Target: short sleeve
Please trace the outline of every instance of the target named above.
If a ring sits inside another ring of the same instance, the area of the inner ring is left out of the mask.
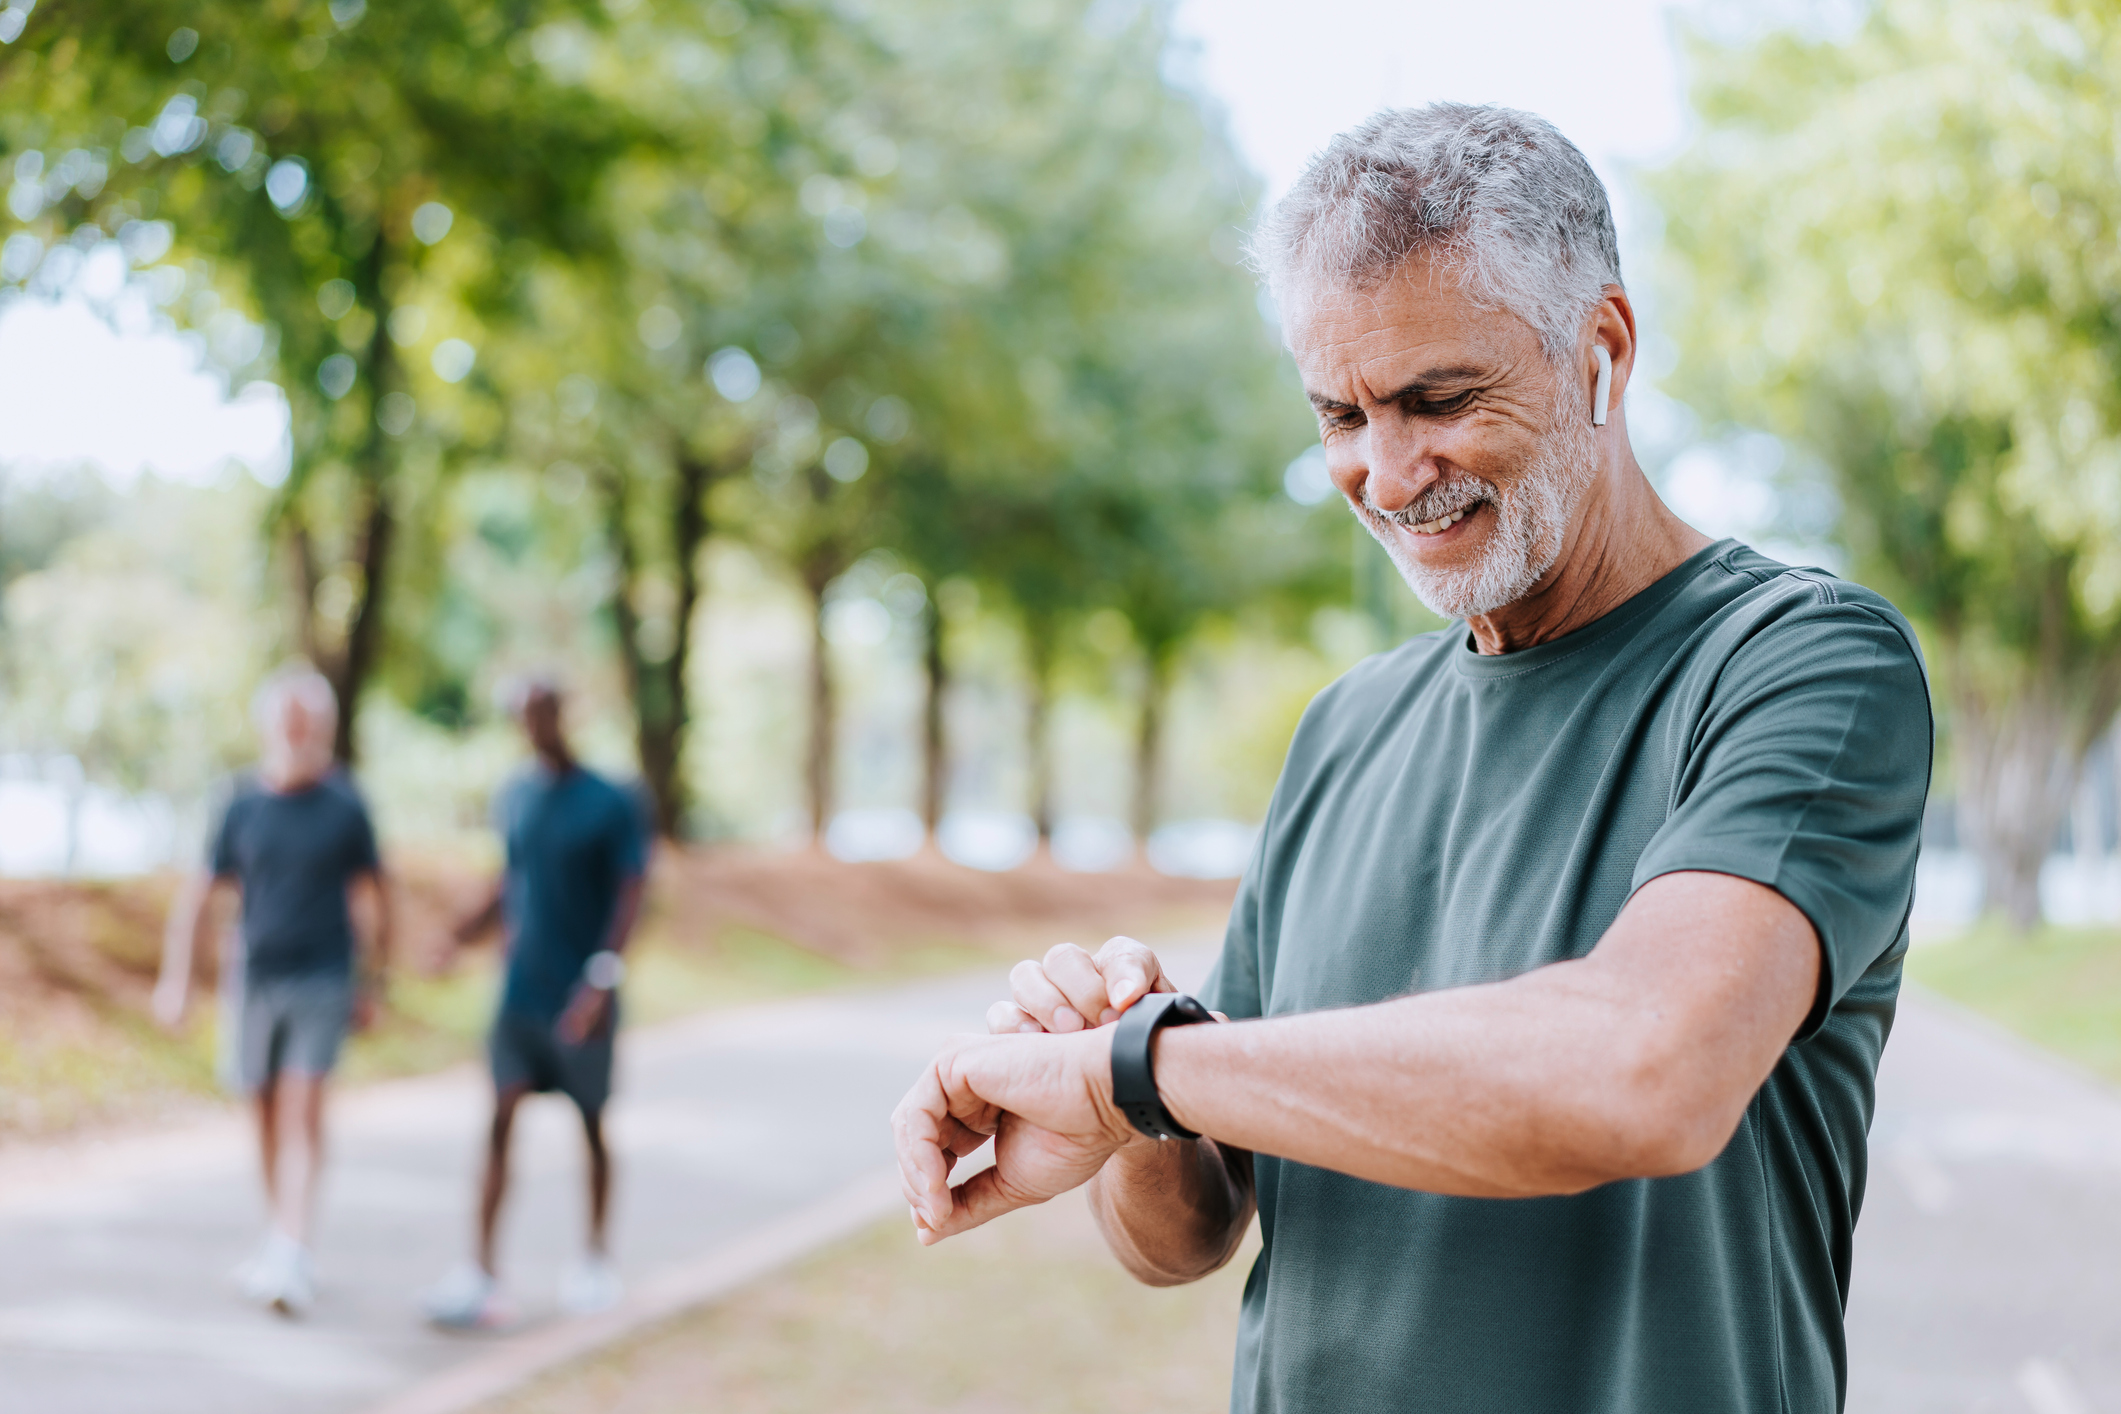
[[[1221,953],[1197,997],[1210,1009],[1239,1020],[1261,1017],[1265,1012],[1259,949],[1261,935],[1262,879],[1272,819],[1262,828],[1232,904]]]
[[[348,794],[352,807],[352,837],[350,841],[349,873],[356,874],[374,872],[381,868],[380,852],[372,817],[361,794],[349,785]]]
[[[516,774],[505,778],[490,799],[488,811],[490,828],[500,837],[506,862],[512,868],[515,864],[515,830],[522,807],[522,796],[528,788],[526,776]]]
[[[645,874],[647,866],[651,833],[649,807],[644,790],[620,790],[622,805],[620,815],[617,864],[622,878],[632,879]]]
[[[1676,871],[1708,871],[1745,878],[1775,889],[1805,914],[1820,938],[1824,974],[1820,1005],[1801,1034],[1809,1034],[1863,973],[1895,944],[1906,924],[1933,754],[1932,722],[1927,682],[1911,634],[1889,609],[1840,599],[1829,591],[1747,628],[1744,640],[1722,663],[1703,709],[1691,723],[1693,733],[1674,792],[1674,809],[1639,859],[1632,887]]]
[[[217,878],[236,878],[240,871],[236,839],[238,824],[239,805],[243,797],[240,792],[231,792],[222,805],[211,836],[207,853],[207,864],[210,874]]]

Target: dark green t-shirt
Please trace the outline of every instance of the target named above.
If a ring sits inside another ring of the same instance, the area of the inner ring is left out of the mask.
[[[1297,731],[1205,998],[1235,1018],[1309,1012],[1502,979],[1590,952],[1633,892],[1662,873],[1706,869],[1774,887],[1811,919],[1824,950],[1821,1001],[1712,1164],[1687,1176],[1613,1183],[1574,1197],[1489,1201],[1398,1189],[1262,1154],[1256,1162],[1264,1247],[1245,1289],[1232,1399],[1233,1411],[1530,1414],[1837,1410],[1846,1384],[1843,1315],[1877,1068],[1897,996],[1933,740],[1927,689],[1914,634],[1882,597],[1819,571],[1791,570],[1729,540],[1704,550],[1617,610],[1571,635],[1518,653],[1480,657],[1462,627],[1424,636],[1360,665],[1316,698]]]

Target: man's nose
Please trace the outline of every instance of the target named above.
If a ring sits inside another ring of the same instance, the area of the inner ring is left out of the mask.
[[[1441,472],[1429,437],[1407,419],[1379,419],[1364,428],[1364,481],[1370,503],[1389,515],[1412,503],[1440,478]]]

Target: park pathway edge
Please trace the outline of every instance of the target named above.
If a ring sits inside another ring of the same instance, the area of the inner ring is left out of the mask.
[[[609,1312],[552,1323],[496,1342],[493,1348],[370,1407],[364,1414],[460,1414],[518,1389],[536,1377],[722,1297],[833,1242],[852,1235],[904,1204],[898,1170],[877,1169],[803,1208],[765,1224],[747,1236],[648,1281]]]

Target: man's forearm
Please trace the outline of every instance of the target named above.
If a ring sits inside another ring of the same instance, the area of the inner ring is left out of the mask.
[[[1642,889],[1594,954],[1496,984],[1443,991],[1363,1007],[1223,1025],[1171,1028],[1159,1033],[1153,1064],[1167,1107],[1181,1123],[1233,1145],[1402,1187],[1470,1196],[1511,1197],[1577,1192],[1613,1180],[1690,1171],[1718,1154],[1814,1000],[1819,972],[1818,942],[1803,914],[1767,889],[1725,875],[1670,875]]]
[[[1203,1140],[1132,1143],[1112,1156],[1087,1187],[1093,1214],[1110,1248],[1132,1275],[1148,1285],[1169,1286],[1197,1280],[1222,1267],[1236,1250],[1255,1210],[1250,1154]]]
[[[395,937],[395,898],[390,876],[380,871],[376,875],[375,896],[376,918],[372,946],[374,970],[378,976],[384,975],[390,967]]]
[[[623,954],[637,922],[645,884],[644,876],[634,876],[622,885],[601,950]]]
[[[392,945],[392,898],[387,874],[380,869],[356,878],[350,889],[350,898],[360,950],[358,973],[368,982],[379,983],[387,973]]]
[[[452,931],[452,940],[459,945],[469,944],[501,922],[505,904],[505,878],[495,880],[490,886],[486,897],[475,911],[463,917]]]
[[[197,938],[207,930],[216,881],[209,875],[187,876],[172,904],[165,929],[160,979],[166,986],[180,979],[188,980],[194,965]]]

